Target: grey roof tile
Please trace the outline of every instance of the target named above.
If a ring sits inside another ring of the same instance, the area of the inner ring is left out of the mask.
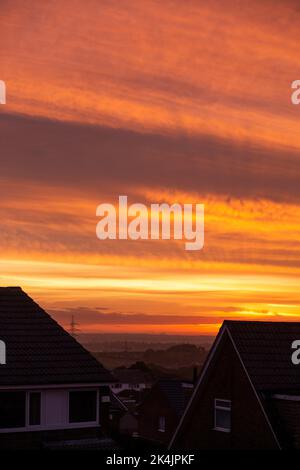
[[[300,322],[270,322],[248,321],[229,321],[225,320],[223,326],[227,327],[230,332],[231,336],[254,386],[259,391],[300,391],[300,366],[294,365],[291,360],[292,350],[291,345],[294,340],[300,339]]]
[[[111,374],[87,351],[19,287],[0,287],[0,338],[6,343],[7,353],[7,365],[0,365],[0,386],[63,384],[108,382],[112,381]]]

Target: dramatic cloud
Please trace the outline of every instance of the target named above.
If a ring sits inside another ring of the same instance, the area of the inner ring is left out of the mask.
[[[250,141],[242,143],[225,137],[201,135],[188,137],[180,133],[173,135],[143,134],[126,130],[117,130],[101,127],[64,123],[2,115],[0,119],[1,165],[1,178],[24,180],[30,184],[41,183],[51,187],[70,188],[74,191],[87,191],[96,197],[101,193],[117,195],[120,190],[133,191],[142,186],[156,188],[167,187],[171,190],[195,191],[202,194],[213,193],[241,198],[267,198],[284,201],[289,200],[299,202],[300,196],[299,180],[300,176],[299,153],[291,149],[270,149],[264,146],[253,146]]]
[[[297,1],[213,0],[209,2],[170,0],[123,0],[66,0],[41,2],[37,0],[2,0],[0,12],[1,77],[7,84],[7,104],[0,107],[0,212],[1,226],[0,249],[0,285],[20,284],[52,311],[59,321],[67,322],[73,313],[86,331],[161,331],[207,333],[215,332],[223,318],[292,319],[300,316],[299,274],[300,268],[300,197],[299,130],[300,108],[291,104],[291,82],[299,77],[299,7]],[[100,242],[95,235],[97,205],[102,202],[116,202],[120,194],[127,194],[131,202],[200,202],[205,204],[205,246],[202,252],[187,253],[179,241],[137,242]]]

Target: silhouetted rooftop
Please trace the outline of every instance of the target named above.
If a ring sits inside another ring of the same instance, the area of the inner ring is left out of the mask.
[[[110,373],[86,350],[19,287],[0,287],[0,337],[6,344],[7,363],[0,366],[0,386],[13,385],[33,385],[111,382],[112,378]]]
[[[292,350],[291,345],[294,340],[300,339],[300,322],[271,322],[249,321],[229,321],[225,320],[222,328],[227,327],[247,371],[256,390],[261,391],[300,391],[300,367],[293,364],[291,360]]]

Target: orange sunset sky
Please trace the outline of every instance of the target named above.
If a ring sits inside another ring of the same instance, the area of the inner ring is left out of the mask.
[[[300,106],[291,105],[291,82],[299,78],[300,2],[289,0],[164,0],[26,0],[0,0],[0,78],[7,84],[7,104],[0,107],[0,286],[20,285],[62,324],[67,326],[73,313],[82,331],[215,334],[224,318],[293,321],[300,319]],[[103,202],[117,203],[119,194],[128,195],[129,202],[205,203],[205,246],[203,251],[187,252],[180,241],[99,241],[95,234],[97,205]]]

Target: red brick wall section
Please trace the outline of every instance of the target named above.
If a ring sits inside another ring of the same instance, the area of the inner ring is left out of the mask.
[[[289,446],[294,449],[300,449],[300,401],[287,400],[277,399],[273,399],[273,402],[276,407],[281,420],[281,424],[289,438]]]
[[[206,380],[198,391],[197,397],[189,411],[179,434],[173,445],[173,449],[191,450],[210,449],[274,449],[278,447],[247,377],[228,335],[225,333],[219,344],[217,351],[207,371]],[[232,400],[231,421],[231,432],[227,433],[214,430],[214,398]]]
[[[179,421],[179,419],[175,413],[169,405],[167,400],[164,395],[159,389],[154,387],[148,396],[139,408],[138,421],[139,436],[144,439],[167,445],[170,441],[172,436],[174,433]],[[166,428],[165,432],[161,432],[158,430],[159,420],[159,416],[165,416]]]

